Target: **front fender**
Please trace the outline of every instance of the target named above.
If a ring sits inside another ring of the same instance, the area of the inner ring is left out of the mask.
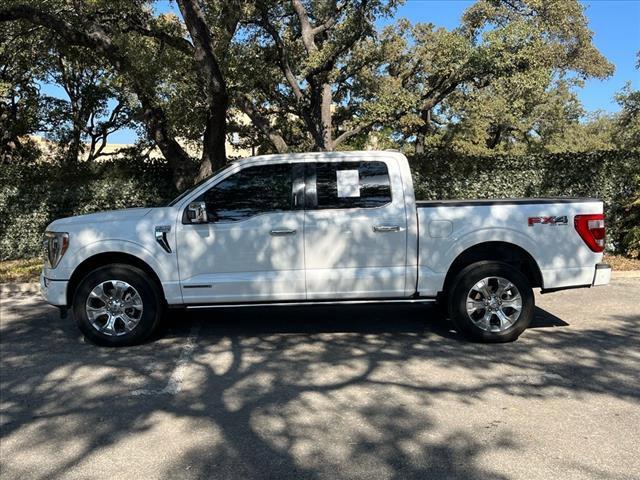
[[[84,246],[75,252],[73,262],[76,267],[86,260],[99,254],[108,253],[124,253],[135,257],[146,263],[156,274],[162,282],[166,282],[178,279],[175,254],[156,254],[142,245],[132,241],[124,240],[100,240]],[[160,255],[163,255],[169,258],[161,258]]]
[[[167,303],[172,304],[182,303],[182,298],[177,267],[177,259],[175,253],[170,254],[163,251],[153,252],[141,244],[126,240],[98,240],[83,246],[63,257],[64,262],[55,269],[44,269],[44,276],[53,280],[69,280],[80,265],[87,260],[98,255],[109,253],[130,255],[145,263],[159,278]]]

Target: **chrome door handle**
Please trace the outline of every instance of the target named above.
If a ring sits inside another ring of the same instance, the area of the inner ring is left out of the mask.
[[[378,226],[374,226],[373,229],[374,232],[399,232],[400,230],[400,226],[394,225],[382,225]]]
[[[274,229],[269,232],[273,236],[280,236],[296,234],[297,230],[295,229]]]

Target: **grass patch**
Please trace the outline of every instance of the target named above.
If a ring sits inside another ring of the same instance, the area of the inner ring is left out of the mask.
[[[611,265],[614,271],[621,271],[640,270],[640,259],[634,259],[630,258],[620,255],[614,255],[606,254],[604,257],[603,262]]]
[[[40,273],[42,269],[43,260],[40,258],[32,258],[32,259],[0,261],[0,283],[13,282],[34,282],[38,281]]]

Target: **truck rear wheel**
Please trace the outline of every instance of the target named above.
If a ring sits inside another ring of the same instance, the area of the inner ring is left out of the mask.
[[[156,328],[162,313],[162,303],[159,289],[141,269],[125,264],[112,264],[95,269],[82,279],[75,292],[73,299],[73,314],[79,328],[87,339],[93,343],[104,346],[125,346],[137,344],[148,338]]]
[[[527,279],[522,273],[509,264],[491,261],[473,263],[460,272],[454,281],[448,304],[449,315],[457,330],[462,334],[474,340],[485,342],[508,342],[516,340],[531,322],[534,314],[534,295]]]

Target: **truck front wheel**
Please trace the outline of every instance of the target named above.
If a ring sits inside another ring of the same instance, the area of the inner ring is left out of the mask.
[[[162,313],[162,304],[159,289],[141,269],[125,264],[112,264],[95,269],[80,281],[73,298],[73,314],[79,328],[87,339],[93,343],[104,346],[126,346],[140,343],[149,337],[156,328]]]
[[[529,325],[534,315],[534,295],[527,279],[520,271],[505,263],[490,261],[476,262],[462,270],[454,281],[448,304],[449,315],[458,332],[474,340],[485,342],[513,342]]]

